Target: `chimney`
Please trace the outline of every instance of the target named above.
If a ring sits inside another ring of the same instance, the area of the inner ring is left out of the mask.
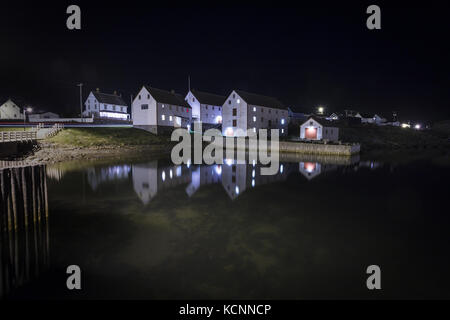
[[[96,87],[96,92],[100,92],[98,87],[97,89]]]

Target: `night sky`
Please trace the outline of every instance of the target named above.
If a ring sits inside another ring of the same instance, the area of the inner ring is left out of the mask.
[[[66,114],[79,112],[79,95],[77,83],[84,83],[84,98],[89,91],[99,87],[102,92],[112,93],[116,89],[129,103],[131,94],[136,94],[143,84],[187,94],[187,77],[191,75],[191,88],[226,95],[234,89],[275,96],[298,111],[311,111],[319,104],[325,105],[329,111],[351,109],[388,115],[395,109],[401,119],[434,120],[450,118],[450,54],[449,43],[450,19],[443,1],[428,1],[418,4],[394,1],[386,2],[311,1],[311,4],[294,6],[277,2],[278,7],[257,3],[228,2],[227,6],[211,6],[210,2],[160,7],[164,2],[136,1],[116,2],[60,1],[56,4],[44,1],[25,2],[13,4],[1,3],[0,9],[0,98],[19,96],[39,108]],[[80,5],[82,13],[82,30],[76,31],[66,29],[66,7],[71,4]],[[371,31],[366,28],[366,9],[369,4],[379,4],[382,15],[382,30]]]

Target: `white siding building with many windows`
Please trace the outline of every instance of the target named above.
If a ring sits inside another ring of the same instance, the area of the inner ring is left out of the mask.
[[[192,121],[201,121],[205,130],[208,127],[213,127],[222,123],[222,107],[226,98],[225,96],[218,95],[199,91],[191,89],[188,93],[185,98],[185,99],[192,109]]]
[[[85,109],[83,112],[83,116],[92,117],[103,119],[126,120],[130,120],[130,116],[127,112],[128,107],[124,101],[119,95],[115,94],[108,94],[92,91],[86,100],[85,105]]]
[[[132,104],[133,124],[134,127],[146,130],[156,134],[169,133],[178,128],[190,128],[192,113],[192,109],[186,102],[182,96],[175,93],[147,86],[143,86],[135,98]]]
[[[238,90],[233,90],[223,105],[222,112],[222,134],[226,136],[248,136],[251,130],[257,134],[259,129],[279,129],[279,135],[283,136],[287,135],[288,121],[288,111],[278,99],[274,98],[250,93]]]

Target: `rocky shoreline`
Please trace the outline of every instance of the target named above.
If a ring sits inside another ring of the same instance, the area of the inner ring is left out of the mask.
[[[16,159],[23,165],[33,165],[50,164],[68,161],[83,160],[116,159],[124,159],[154,155],[161,155],[170,154],[171,150],[171,145],[148,145],[126,146],[100,146],[88,147],[66,146],[62,146],[55,143],[47,142],[40,142],[37,150],[21,159]]]

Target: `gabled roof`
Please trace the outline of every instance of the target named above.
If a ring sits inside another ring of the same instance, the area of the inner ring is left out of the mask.
[[[168,91],[160,89],[155,88],[145,85],[146,89],[155,100],[160,103],[164,103],[172,105],[181,106],[190,108],[190,107],[181,95]]]
[[[266,107],[286,110],[288,109],[277,99],[273,97],[265,96],[257,94],[249,93],[244,91],[238,90],[233,90],[244,100],[249,104],[253,105]]]
[[[119,96],[114,94],[108,94],[102,93],[95,91],[90,92],[94,95],[94,96],[99,102],[100,103],[115,105],[123,106],[127,106],[123,99]]]
[[[222,106],[225,102],[227,97],[215,94],[203,92],[192,89],[191,92],[200,103],[203,104],[218,106]]]
[[[321,118],[316,117],[312,116],[310,116],[305,122],[305,123],[311,119],[317,122],[324,127],[333,127],[335,126],[334,122]]]

